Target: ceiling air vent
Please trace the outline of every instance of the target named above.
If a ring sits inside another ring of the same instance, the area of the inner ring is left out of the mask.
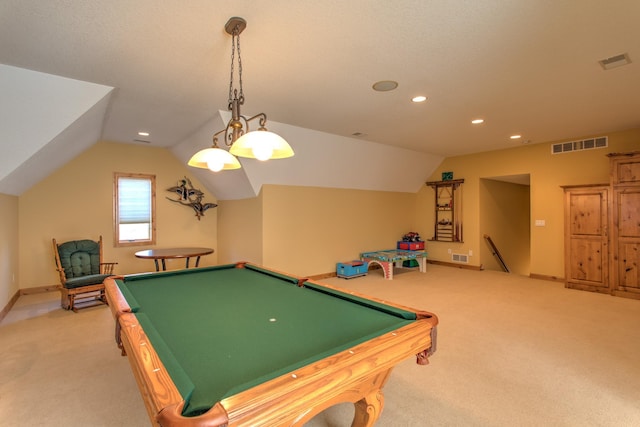
[[[599,62],[603,69],[607,70],[621,66],[630,64],[631,62],[628,53],[624,53],[612,57],[601,60]]]
[[[552,144],[551,149],[552,154],[556,154],[569,152],[586,150],[591,149],[604,148],[608,146],[608,137],[604,136],[605,137],[600,137],[588,139],[562,143]]]

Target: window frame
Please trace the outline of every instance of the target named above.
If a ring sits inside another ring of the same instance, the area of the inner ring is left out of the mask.
[[[113,217],[114,247],[123,247],[136,246],[155,245],[156,241],[156,176],[152,174],[114,172],[113,189]],[[131,179],[146,180],[150,182],[151,186],[151,210],[150,239],[140,240],[134,240],[120,241],[120,220],[119,213],[120,209],[119,202],[119,182],[120,178]]]

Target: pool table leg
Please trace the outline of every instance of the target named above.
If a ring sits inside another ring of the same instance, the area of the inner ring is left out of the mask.
[[[377,390],[355,403],[355,413],[352,427],[370,427],[374,425],[381,413],[384,405],[384,396],[382,390]]]
[[[392,369],[389,369],[376,375],[371,380],[370,385],[374,387],[361,399],[354,403],[355,411],[352,427],[369,427],[373,426],[381,414],[384,406],[384,395],[382,390],[391,373]]]

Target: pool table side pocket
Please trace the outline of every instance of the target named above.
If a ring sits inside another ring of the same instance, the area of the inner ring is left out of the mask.
[[[244,268],[265,274],[288,282],[296,285],[300,287],[309,280],[307,277],[303,277],[294,275],[265,267],[260,265],[247,262],[237,263],[237,268]]]

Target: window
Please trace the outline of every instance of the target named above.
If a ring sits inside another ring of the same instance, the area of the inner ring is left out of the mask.
[[[155,175],[114,173],[114,219],[115,237],[114,241],[116,246],[127,246],[155,244]]]

